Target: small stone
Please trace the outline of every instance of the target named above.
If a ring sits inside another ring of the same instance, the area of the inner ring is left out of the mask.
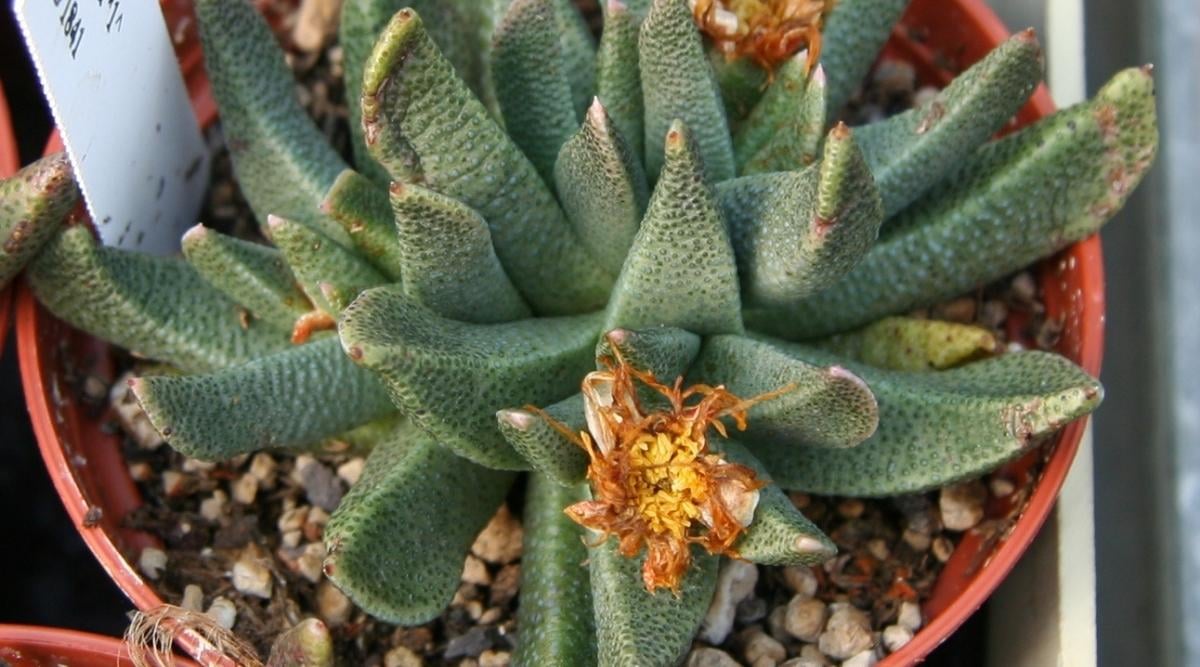
[[[922,616],[919,606],[914,602],[906,601],[901,603],[898,613],[896,624],[901,626],[909,630],[914,633],[922,627]]]
[[[902,537],[903,541],[911,547],[914,551],[921,552],[927,551],[931,547],[932,538],[929,533],[923,532],[909,528],[904,531]]]
[[[888,58],[881,61],[872,73],[872,81],[885,93],[909,93],[915,90],[916,82],[915,70],[912,64],[902,60],[897,60]]]
[[[1033,302],[1036,297],[1037,288],[1036,281],[1030,273],[1026,271],[1013,276],[1010,286],[1010,290],[1013,297],[1020,303],[1028,304]]]
[[[192,458],[185,458],[180,467],[183,472],[194,474],[206,473],[211,471],[216,468],[216,463]]]
[[[737,624],[743,626],[761,622],[767,617],[768,609],[768,605],[765,599],[757,597],[751,597],[741,601],[737,606],[735,620]]]
[[[477,657],[484,651],[492,647],[493,642],[486,628],[479,626],[471,628],[464,634],[451,638],[447,644],[444,656],[448,660],[464,657]]]
[[[494,606],[503,606],[514,599],[519,589],[520,575],[521,570],[519,564],[510,564],[504,566],[495,576],[489,592],[489,605]]]
[[[332,470],[327,466],[311,457],[302,467],[299,460],[304,457],[298,457],[296,463],[299,480],[305,490],[307,498],[312,504],[329,512],[334,511],[340,503],[343,493],[340,481]]]
[[[297,548],[303,539],[303,533],[299,530],[291,530],[282,533],[281,540],[282,546],[289,548]]]
[[[875,558],[880,561],[885,561],[891,556],[891,550],[887,540],[880,538],[876,538],[867,541],[867,551]]]
[[[987,492],[982,482],[975,480],[970,482],[943,488],[939,495],[939,508],[941,512],[942,523],[946,530],[957,531],[967,530],[978,524],[983,518]]]
[[[162,486],[164,494],[169,498],[181,497],[187,493],[189,484],[187,476],[179,471],[172,470],[168,470],[162,473]]]
[[[306,579],[313,583],[319,582],[323,575],[323,565],[326,554],[326,550],[324,544],[317,542],[306,544],[297,562],[297,572]]]
[[[204,613],[211,618],[219,625],[227,630],[231,630],[236,622],[237,614],[237,609],[233,602],[223,596],[218,596],[213,601],[209,607]]]
[[[773,667],[786,658],[786,650],[782,643],[760,630],[755,630],[743,638],[744,642],[743,655],[747,661],[756,667],[761,667],[760,663],[767,662]]]
[[[427,626],[418,626],[416,627],[398,627],[392,632],[391,641],[392,645],[404,646],[417,653],[427,653],[431,651],[433,646],[433,637],[432,632]]]
[[[797,595],[791,599],[786,607],[785,628],[789,635],[806,642],[814,642],[818,640],[825,626],[827,615],[826,604],[819,599]]]
[[[707,647],[697,647],[691,651],[686,663],[686,667],[740,667],[738,662],[729,655],[723,651],[715,648]]]
[[[264,452],[259,452],[254,455],[246,472],[258,481],[260,489],[267,490],[274,488],[276,481],[276,476],[277,463],[274,458]]]
[[[794,594],[809,597],[815,596],[818,586],[818,582],[810,567],[806,566],[788,566],[783,569],[783,574],[787,588]]]
[[[755,565],[745,561],[733,559],[726,559],[721,568],[715,593],[709,608],[703,620],[699,636],[703,640],[714,645],[723,644],[732,629],[735,618],[737,604],[752,594],[758,578],[758,571]]]
[[[329,513],[319,507],[313,506],[310,508],[303,526],[303,532],[306,539],[310,541],[318,541],[322,540],[325,527],[328,522],[330,517]]]
[[[511,563],[520,557],[522,548],[523,530],[519,521],[513,517],[506,506],[501,506],[500,510],[496,513],[478,536],[470,551],[487,562],[499,564]]]
[[[139,448],[154,451],[166,441],[152,424],[129,387],[129,381],[137,376],[130,370],[114,383],[109,395],[109,402],[123,431],[130,437]]]
[[[871,648],[874,643],[869,616],[849,604],[843,605],[835,605],[824,630],[819,637],[818,646],[822,653],[834,659],[845,660]]]
[[[992,299],[984,302],[979,317],[980,322],[983,326],[994,329],[998,329],[1008,320],[1008,307],[1003,301]]]
[[[284,511],[280,516],[277,522],[277,528],[280,532],[299,531],[304,526],[309,510],[309,506],[302,505]]]
[[[829,665],[828,661],[821,660],[821,661],[806,657],[796,657],[779,664],[779,667],[826,667]]]
[[[461,581],[469,583],[484,586],[490,585],[492,580],[491,576],[482,560],[470,554],[465,559]]]
[[[829,659],[820,650],[816,644],[809,643],[802,646],[799,652],[799,657],[810,660],[822,665],[829,665]]]
[[[484,625],[492,625],[498,622],[502,618],[504,611],[498,607],[488,607],[478,619],[479,624]]]
[[[1015,490],[1015,485],[1012,480],[1005,477],[993,477],[989,483],[989,488],[992,495],[997,498],[1005,498],[1011,495]]]
[[[801,492],[790,492],[788,495],[794,506],[798,509],[803,510],[811,504],[812,500],[811,496],[809,494]]]
[[[478,600],[469,600],[462,606],[472,620],[477,621],[482,617],[484,610],[483,604]]]
[[[932,540],[931,550],[935,558],[940,562],[944,563],[948,561],[954,551],[954,546],[950,539],[943,535],[940,535]]]
[[[263,565],[255,550],[247,549],[241,555],[232,568],[231,578],[234,588],[240,592],[264,599],[270,599],[273,586],[271,571]]]
[[[337,469],[337,476],[344,481],[349,486],[353,486],[360,478],[365,465],[365,459],[361,457],[357,457],[351,459],[340,465]]]
[[[841,667],[874,667],[878,661],[875,651],[871,649],[867,649],[849,658],[842,662]]]
[[[351,601],[327,579],[318,584],[316,597],[318,615],[331,627],[340,626],[349,620],[353,608]]]
[[[82,388],[82,392],[84,396],[88,401],[96,404],[100,404],[109,392],[109,386],[105,380],[95,375],[88,375],[84,380]]]
[[[141,552],[139,558],[139,568],[144,575],[152,580],[157,580],[166,566],[168,561],[167,555],[163,550],[153,547],[146,547]]]
[[[249,474],[244,474],[231,483],[231,497],[238,503],[242,505],[252,505],[256,499],[258,488],[258,479]]]
[[[384,657],[384,667],[423,667],[424,663],[422,657],[408,647],[402,646],[397,646],[388,651]]]
[[[295,25],[292,32],[292,41],[301,51],[310,52],[318,51],[336,31],[342,0],[302,0],[298,11]]]
[[[915,107],[922,106],[931,102],[940,92],[938,88],[931,86],[923,86],[916,91],[913,96],[913,106]]]
[[[512,656],[510,652],[506,651],[491,650],[489,649],[480,654],[479,659],[479,667],[508,667],[511,663]]]
[[[862,516],[865,510],[865,504],[861,499],[851,498],[842,501],[838,503],[837,510],[838,514],[844,518],[849,519],[856,519]]]
[[[945,320],[958,323],[970,323],[975,320],[976,310],[976,302],[974,298],[970,297],[963,297],[941,304],[934,308],[934,315],[935,319]]]
[[[188,584],[184,589],[180,606],[185,609],[198,613],[203,611],[203,592],[200,586],[193,584]]]
[[[130,476],[135,482],[145,482],[150,480],[154,475],[153,467],[149,463],[143,462],[138,462],[129,464],[128,468]]]
[[[228,496],[223,490],[217,489],[213,491],[211,496],[201,501],[199,511],[202,517],[211,522],[217,522],[224,514],[225,508],[228,501]]]
[[[791,641],[792,637],[786,630],[787,605],[781,605],[771,610],[767,617],[767,629],[770,635],[782,642]]]
[[[886,627],[882,633],[882,643],[889,653],[897,651],[908,643],[913,637],[913,632],[907,628],[901,625],[895,624]]]

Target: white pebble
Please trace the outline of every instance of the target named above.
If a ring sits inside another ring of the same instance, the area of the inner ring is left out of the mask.
[[[231,495],[236,502],[243,505],[251,505],[255,501],[258,489],[258,479],[248,473],[243,475],[231,483]]]
[[[462,582],[484,586],[490,585],[492,579],[484,562],[473,555],[468,554],[465,560],[463,572],[461,578]]]
[[[258,452],[251,460],[247,473],[256,479],[261,489],[270,489],[274,487],[276,478],[276,471],[277,463],[270,455],[264,452]]]
[[[237,614],[236,606],[228,599],[222,596],[217,596],[204,614],[211,618],[219,625],[227,630],[231,630],[236,622]]]
[[[897,624],[909,630],[914,633],[922,627],[922,616],[919,606],[914,602],[906,601],[900,604],[897,620]]]
[[[877,664],[878,660],[874,650],[867,649],[847,659],[841,663],[841,667],[873,667]]]
[[[782,643],[760,630],[746,637],[743,652],[747,662],[756,665],[766,662],[773,666],[782,661],[786,658],[786,650]]]
[[[215,489],[210,497],[201,501],[199,510],[201,515],[210,522],[215,522],[223,516],[225,506],[228,501],[228,496],[223,490]]]
[[[185,609],[195,612],[203,612],[203,592],[199,585],[193,584],[185,586],[180,606]]]
[[[825,626],[827,615],[827,611],[825,603],[818,599],[796,595],[789,602],[786,608],[785,627],[789,635],[806,642],[816,642]]]
[[[890,652],[895,652],[907,644],[913,637],[913,632],[905,627],[897,624],[888,626],[882,631],[882,642],[885,648]]]
[[[297,560],[297,570],[304,578],[313,583],[319,582],[323,575],[323,565],[326,554],[326,550],[323,543],[316,542],[305,545],[303,552]]]
[[[152,580],[157,580],[162,571],[166,567],[168,560],[167,554],[163,550],[153,547],[146,547],[141,552],[139,559],[139,568],[145,576]]]
[[[352,610],[352,605],[349,599],[327,579],[320,583],[317,590],[317,602],[318,614],[330,627],[339,626],[348,621]]]
[[[348,486],[353,486],[360,479],[366,461],[360,457],[350,459],[337,468],[337,476],[346,482]]]
[[[479,657],[479,667],[508,667],[511,663],[511,653],[507,651],[502,651],[489,649],[482,652]]]
[[[303,536],[301,529],[287,531],[282,533],[281,542],[284,547],[290,548],[294,548],[298,546],[302,540]]]
[[[231,576],[232,582],[235,589],[245,594],[269,600],[272,592],[273,582],[270,570],[259,562],[260,561],[247,551],[233,566]]]
[[[807,597],[812,597],[816,593],[818,586],[817,580],[810,567],[806,566],[788,566],[783,569],[783,573],[786,585],[791,592],[795,594]]]
[[[834,605],[824,632],[819,636],[818,647],[823,653],[834,659],[845,660],[873,647],[874,642],[869,619],[865,613],[850,605]]]
[[[277,528],[280,532],[297,531],[303,528],[309,512],[309,508],[306,504],[284,511],[281,515],[277,522]]]
[[[710,644],[719,645],[723,643],[732,629],[736,614],[737,605],[752,594],[758,579],[758,571],[755,565],[746,561],[731,559],[727,559],[721,568],[716,590],[709,608],[703,621],[699,637]]]
[[[167,470],[162,475],[162,485],[164,494],[168,497],[177,497],[182,495],[186,492],[187,476],[178,471],[172,470]]]
[[[387,652],[384,657],[384,667],[423,667],[423,659],[417,654],[409,648],[402,646],[397,646]]]
[[[709,647],[698,647],[692,651],[688,658],[686,665],[688,667],[740,667],[738,662],[726,653],[718,649]]]
[[[988,494],[982,482],[976,480],[942,489],[939,495],[939,506],[943,525],[947,530],[958,531],[968,530],[976,525],[984,518],[984,503]]]

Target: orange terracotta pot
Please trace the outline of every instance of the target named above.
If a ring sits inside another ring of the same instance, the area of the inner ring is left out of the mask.
[[[0,178],[6,178],[16,172],[20,165],[19,151],[12,125],[8,105],[2,87],[0,87]],[[0,355],[3,351],[11,318],[12,295],[13,291],[11,287],[2,287],[0,291]]]
[[[0,625],[0,661],[15,667],[41,667],[45,666],[80,667],[132,667],[134,663],[122,641],[114,638],[64,629],[14,625]],[[173,661],[176,667],[190,667],[196,664],[181,657]]]
[[[131,564],[142,547],[156,543],[153,537],[121,526],[121,518],[142,503],[121,457],[119,438],[101,428],[105,416],[81,404],[66,371],[71,368],[75,379],[91,374],[112,380],[113,372],[108,346],[57,321],[38,305],[28,289],[22,289],[17,301],[17,333],[22,376],[29,409],[44,460],[69,514],[89,547],[128,597],[141,609],[153,608],[162,602]],[[1006,576],[1029,545],[1050,513],[1086,427],[1083,420],[1068,425],[1053,441],[1000,471],[1019,486],[1035,477],[1032,492],[1021,507],[990,506],[991,515],[1013,518],[1011,527],[1000,533],[968,532],[953,553],[924,608],[926,623],[907,646],[880,663],[891,667],[919,662],[976,611]],[[922,83],[943,86],[956,73],[982,57],[1009,34],[982,0],[914,0],[882,55],[913,62]],[[1098,376],[1103,345],[1104,285],[1100,239],[1094,236],[1073,245],[1037,267],[1048,316],[1064,323],[1058,351]],[[1020,113],[1012,129],[1052,112],[1055,107],[1043,86]],[[187,77],[200,121],[210,123],[216,112],[202,78]],[[197,637],[183,637],[182,646],[204,664],[218,664],[215,654],[201,654]],[[98,521],[84,521],[91,508],[102,510]]]

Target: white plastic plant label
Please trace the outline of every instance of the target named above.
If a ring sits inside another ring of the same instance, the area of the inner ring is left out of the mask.
[[[105,244],[160,254],[177,252],[182,232],[195,223],[208,180],[208,157],[157,0],[14,0],[14,7],[93,220]]]

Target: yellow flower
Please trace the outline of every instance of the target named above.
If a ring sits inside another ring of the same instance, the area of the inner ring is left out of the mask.
[[[693,14],[698,25],[730,59],[747,56],[769,71],[801,50],[807,48],[806,66],[809,71],[818,63],[821,46],[821,31],[824,18],[833,5],[835,0],[691,0]]]
[[[712,553],[736,557],[735,543],[752,520],[763,482],[746,466],[729,462],[708,447],[708,428],[726,435],[722,417],[732,417],[740,430],[745,428],[746,411],[754,404],[792,390],[793,385],[749,400],[741,400],[721,386],[695,385],[682,389],[682,377],[669,387],[658,382],[652,374],[632,367],[622,358],[610,333],[614,357],[606,360],[607,369],[587,374],[582,385],[588,431],[575,435],[566,426],[540,414],[584,449],[590,460],[587,474],[594,498],[567,507],[565,513],[579,524],[607,535],[616,535],[620,554],[633,558],[645,546],[648,553],[642,569],[643,583],[649,592],[663,586],[677,592],[691,560],[689,544],[699,544]],[[638,383],[656,393],[665,405],[653,410],[643,405],[637,393]]]

